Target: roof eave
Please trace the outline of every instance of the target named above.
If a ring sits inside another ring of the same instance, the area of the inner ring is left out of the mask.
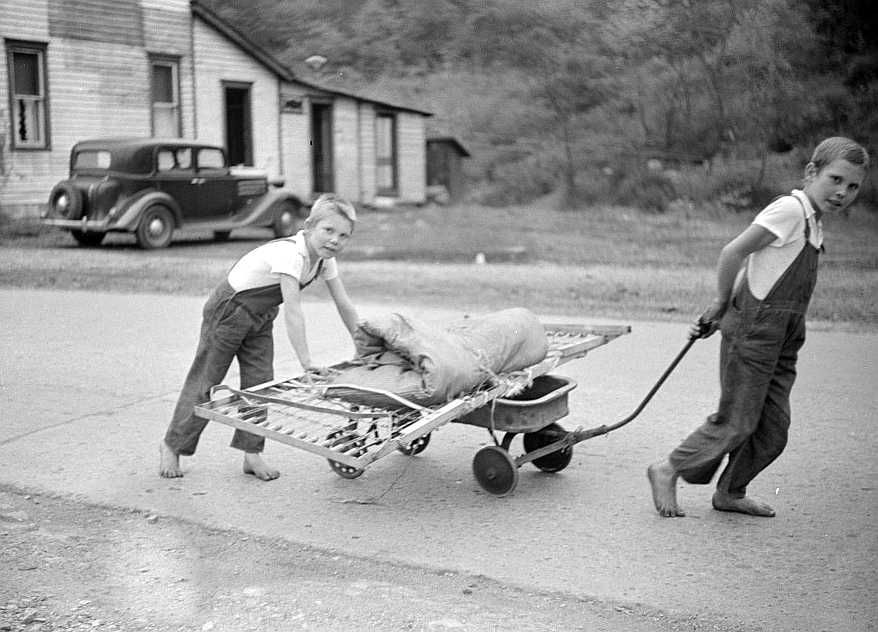
[[[353,93],[330,88],[306,81],[295,76],[292,71],[207,7],[199,0],[190,0],[190,6],[193,14],[204,21],[285,81],[298,83],[312,89],[318,90],[331,94],[349,97],[359,101],[370,102],[381,106],[414,113],[429,117],[434,116],[432,112],[410,107],[402,106],[364,97]]]
[[[193,14],[204,21],[281,78],[287,81],[296,81],[295,77],[290,70],[211,10],[198,0],[190,0],[190,6]]]

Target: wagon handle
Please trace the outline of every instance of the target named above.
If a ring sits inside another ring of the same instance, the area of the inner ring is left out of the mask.
[[[597,430],[602,430],[596,434],[604,434],[617,429],[627,424],[636,418],[640,414],[647,404],[653,397],[692,346],[702,335],[693,337],[689,337],[686,344],[677,355],[645,397],[631,414],[625,418],[613,424],[602,426]]]

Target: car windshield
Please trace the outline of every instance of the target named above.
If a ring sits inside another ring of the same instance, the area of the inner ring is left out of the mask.
[[[109,169],[111,162],[111,153],[106,150],[81,150],[75,156],[73,166],[74,169],[82,170],[91,169]]]

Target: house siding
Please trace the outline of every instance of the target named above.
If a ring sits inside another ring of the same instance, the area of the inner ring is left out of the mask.
[[[2,59],[0,65],[0,140],[0,210],[13,216],[25,215],[38,208],[43,199],[47,197],[46,183],[53,184],[52,165],[52,152],[43,150],[12,151],[10,146],[11,132],[8,67],[5,40],[9,39],[49,43],[48,6],[46,0],[34,0],[24,4],[7,2],[0,3],[0,44],[2,48]],[[50,45],[47,56],[52,55],[53,49]]]
[[[273,178],[281,175],[280,120],[278,109],[280,105],[280,82],[276,75],[259,63],[237,46],[201,20],[196,18],[194,28],[194,46],[198,53],[195,60],[197,125],[197,138],[201,141],[225,146],[224,82],[249,85],[253,160],[254,166],[266,170]]]
[[[360,200],[372,202],[376,195],[376,166],[375,113],[375,108],[370,104],[362,103],[360,107],[359,128],[359,141],[361,160],[359,175],[360,189]]]
[[[359,171],[358,166],[360,158],[359,143],[358,108],[356,100],[346,98],[337,98],[333,104],[333,155],[335,192],[343,197],[353,200],[360,200]]]
[[[425,149],[426,145],[425,130],[422,116],[412,113],[400,112],[397,118],[398,170],[399,179],[398,196],[401,202],[422,204],[426,199],[426,189],[425,184],[426,172]]]
[[[143,46],[143,18],[139,0],[52,0],[48,4],[50,36],[61,39],[77,39],[139,47]]]
[[[195,138],[196,131],[194,126],[195,112],[193,85],[193,66],[191,42],[191,17],[188,0],[154,0],[142,3],[145,27],[144,32],[144,44],[147,54],[175,57],[179,63],[179,98],[181,111],[180,121],[181,125],[180,136],[184,138]]]
[[[3,129],[3,161],[0,165],[0,203],[12,216],[36,214],[45,202],[53,186],[67,175],[70,147],[82,138],[116,136],[150,136],[151,129],[149,52],[178,56],[180,63],[180,95],[183,132],[192,129],[191,63],[188,49],[179,43],[188,41],[189,7],[185,0],[167,0],[141,11],[129,1],[121,5],[114,0],[95,0],[83,5],[67,0],[27,3],[15,13],[5,9],[0,14],[0,37],[48,43],[46,62],[49,104],[50,150],[9,150],[9,129]],[[8,126],[9,103],[6,52],[4,46],[0,95],[0,124]],[[78,28],[92,13],[101,14],[105,9],[107,17],[101,27]],[[137,16],[135,20],[123,21],[120,7]],[[134,24],[139,34],[131,35]],[[89,11],[76,13],[85,6]]]
[[[310,139],[310,102],[304,90],[300,86],[292,84],[284,84],[281,89],[281,100],[294,99],[301,103],[301,111],[285,113],[281,112],[281,156],[284,180],[287,187],[303,200],[307,199],[313,189],[313,175],[311,169],[311,154],[308,139]]]
[[[54,185],[67,176],[70,147],[83,138],[118,136],[148,137],[153,134],[150,101],[150,56],[177,60],[181,136],[225,146],[225,83],[247,85],[250,91],[251,145],[253,165],[285,180],[286,186],[306,201],[313,196],[311,129],[311,99],[332,104],[332,151],[334,186],[337,193],[359,203],[373,203],[376,195],[375,109],[397,112],[398,200],[417,203],[425,200],[425,170],[424,113],[410,111],[299,82],[279,65],[210,15],[202,5],[190,6],[189,0],[30,0],[23,2],[0,1],[0,212],[12,217],[37,217]],[[47,149],[12,148],[6,40],[45,45],[49,142]],[[285,112],[281,102],[292,97],[302,106]]]

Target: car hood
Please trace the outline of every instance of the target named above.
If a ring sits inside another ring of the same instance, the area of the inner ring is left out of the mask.
[[[255,167],[238,165],[240,166],[234,166],[230,168],[230,174],[238,177],[267,178],[267,170]]]

